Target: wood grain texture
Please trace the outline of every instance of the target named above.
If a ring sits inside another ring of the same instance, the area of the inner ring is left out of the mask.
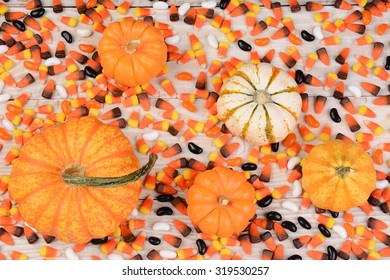
[[[131,2],[133,7],[148,7],[152,6],[154,2],[158,2],[155,0],[133,0],[129,2]],[[187,1],[179,0],[169,0],[168,3],[171,4],[180,5],[184,2],[189,2],[193,7],[200,6],[204,0],[191,0]],[[6,3],[10,7],[25,7],[26,0],[18,0],[16,1],[9,1],[12,3]],[[62,5],[65,7],[75,7],[75,0],[62,0]],[[314,2],[320,3],[326,5],[333,5],[335,1],[331,0],[319,0]],[[281,0],[277,2],[279,2],[284,6],[288,6],[290,1],[286,0]],[[51,1],[42,1],[45,7],[51,7]],[[117,6],[119,5],[124,1],[120,0],[111,0]],[[259,4],[263,6],[260,1],[256,0],[251,0],[247,1]],[[305,5],[305,3],[310,1],[298,1],[300,5]],[[215,1],[219,4],[220,1]],[[355,4],[354,2],[350,4]]]
[[[175,62],[167,63],[170,70],[166,76],[157,78],[152,81],[161,96],[176,106],[182,120],[188,118],[205,121],[209,115],[204,108],[204,100],[197,99],[195,103],[198,110],[194,115],[181,107],[179,98],[170,98],[158,84],[167,77],[173,82],[178,94],[193,92],[196,78],[201,69],[195,60],[180,66]],[[313,131],[317,136],[326,122],[332,125],[332,137],[341,132],[354,140],[354,136],[344,121],[338,124],[329,119],[329,110],[336,107],[343,119],[346,113],[337,100],[332,97],[333,89],[327,91],[322,88],[307,86],[309,97],[309,113],[314,115],[322,125]],[[363,98],[355,98],[347,89],[348,85],[359,85],[359,81],[366,80],[383,87],[379,95],[387,94],[387,84],[377,78],[363,79],[350,69],[348,78],[345,82],[346,88],[345,95],[350,97],[355,107],[365,104],[376,112],[377,116],[374,120],[385,128],[385,132],[371,143],[374,149],[381,143],[390,142],[390,124],[388,107],[379,107],[372,104],[374,97],[364,91]],[[220,41],[226,40],[226,35],[209,25],[209,19],[201,30],[195,32],[192,27],[183,23],[182,19],[176,23],[169,22],[168,11],[156,11],[153,15],[155,20],[171,24],[172,28],[180,35],[181,39],[178,45],[182,54],[190,47],[187,33],[195,33],[201,42],[207,55],[208,67],[217,56],[217,51],[207,44],[207,35],[212,34]],[[282,201],[275,201],[266,209],[258,208],[257,217],[263,217],[266,212],[277,209],[283,216],[283,220],[290,220],[297,224],[297,217],[302,216],[312,223],[314,228],[308,231],[301,228],[295,233],[288,232],[290,238],[283,242],[286,257],[295,254],[300,254],[307,260],[306,249],[296,250],[292,244],[292,239],[303,234],[312,235],[318,233],[314,216],[313,205],[309,210],[292,213],[282,208],[281,203],[285,200],[289,200],[299,205],[302,198],[292,198],[291,190]],[[340,45],[326,47],[331,59],[331,66],[326,66],[318,61],[310,73],[324,82],[327,72],[337,72],[340,66],[333,60],[344,47],[352,47],[348,60],[352,67],[356,55],[371,56],[371,46],[353,47],[353,41],[361,35],[349,31],[340,34],[341,40]],[[130,218],[137,219],[145,219],[147,223],[146,230],[147,236],[156,236],[161,238],[165,232],[153,232],[152,227],[156,221],[165,221],[171,225],[169,233],[181,237],[173,226],[173,220],[178,219],[191,224],[187,216],[182,215],[169,204],[155,201],[152,214],[146,216],[139,214]],[[232,30],[242,30],[246,33],[242,39],[251,44],[261,57],[271,48],[275,48],[276,54],[272,64],[288,70],[278,56],[279,51],[285,51],[291,45],[287,39],[275,40],[265,47],[256,47],[253,43],[256,38],[271,36],[277,29],[269,27],[257,37],[251,37],[245,23],[245,17],[232,18]],[[80,43],[96,44],[102,34],[95,32],[91,38],[83,39],[75,37],[77,28],[92,28],[79,22],[76,28],[70,28],[60,23],[59,17],[48,8],[46,15],[59,26],[60,31],[52,32],[53,42],[50,46],[53,55],[58,41],[62,39],[59,32],[67,29],[74,37],[74,42],[66,45],[66,50],[77,50]],[[24,108],[36,108],[40,105],[51,103],[55,111],[59,111],[61,100],[56,91],[50,101],[40,96],[44,85],[37,81],[25,89],[5,88],[2,93],[10,93],[14,98],[23,92],[29,92],[33,95]],[[192,155],[187,148],[187,143],[180,143],[184,152],[176,157],[165,159],[161,157],[153,170],[157,171],[166,166],[168,162],[179,157],[194,158],[206,164],[210,152],[219,150],[213,145],[213,140],[200,133],[193,140],[206,151],[200,155]],[[1,244],[1,252],[7,255],[12,250],[23,252],[31,259],[40,259],[39,250],[45,243],[42,237],[35,245],[29,245],[24,237],[14,238],[15,246],[8,246]],[[288,7],[283,7],[283,16],[293,18],[297,36],[304,29],[312,32],[313,26],[321,24],[313,21],[313,13],[303,11],[293,15]],[[385,43],[385,51],[389,54],[389,37],[376,35],[375,31],[376,27],[390,17],[389,11],[381,18],[374,17],[373,22],[367,29],[366,34],[372,35],[375,40]],[[303,58],[303,62],[298,62],[294,69],[302,69],[308,55],[322,46],[316,39],[313,43],[305,42],[297,47]],[[289,174],[282,173],[273,165],[271,182],[267,183],[267,187],[276,187],[287,184],[286,180]],[[248,63],[250,54],[240,50],[235,42],[229,45],[228,57],[236,57]],[[245,259],[259,259],[262,251],[265,247],[263,243],[253,244],[253,252],[249,257],[238,248],[229,248],[234,252],[240,252]],[[0,154],[0,175],[10,173],[11,167],[3,165],[3,160],[9,149],[13,146],[13,142],[6,142]],[[329,98],[322,114],[318,115],[314,113],[314,98],[318,95],[323,95]],[[92,254],[106,258],[97,246],[89,246],[78,254],[82,259],[89,259]],[[332,245],[339,249],[343,241],[332,231],[332,237],[327,239],[317,250],[325,251],[327,245]],[[148,128],[144,130],[128,128],[122,130],[135,146],[136,137],[152,130]],[[17,82],[27,73],[23,66],[23,62],[18,62],[10,71]],[[164,243],[156,247],[146,242],[145,247],[140,253],[145,259],[147,253],[154,248],[158,251],[164,249],[177,250]],[[361,210],[357,208],[352,209],[355,218],[354,225],[365,224],[368,216]],[[154,212],[163,205],[169,206],[174,209],[174,215],[169,217],[158,217]],[[177,143],[181,133],[176,138],[165,132],[161,132],[159,138],[169,146]],[[338,10],[336,15],[334,7],[325,7],[323,11],[330,11],[332,20],[345,17],[350,12]],[[180,82],[175,76],[182,71],[187,71],[193,74],[195,80],[187,82]],[[197,235],[194,231],[184,239],[182,247],[195,247]],[[78,17],[77,11],[71,7],[75,1],[63,1],[64,6],[67,6],[63,15]],[[127,120],[134,109],[141,110],[141,117],[146,113],[139,106],[122,109],[123,117]],[[161,110],[154,108],[156,98],[151,98],[151,113],[157,120],[161,120]],[[378,208],[372,215],[390,224],[390,215],[384,215]],[[54,241],[50,246],[58,248],[63,252],[67,248],[75,245]],[[19,0],[8,4],[15,11],[23,11],[24,2]],[[264,19],[273,14],[270,10],[262,9],[257,16],[257,20]],[[140,201],[149,195],[156,197],[156,192],[144,189]],[[150,6],[151,1],[132,1],[134,7],[138,5]],[[54,76],[56,83],[65,85],[64,75]],[[237,155],[247,159],[251,146],[245,145],[244,153]],[[356,119],[363,127],[362,131],[369,132],[363,125],[364,117],[356,115]],[[376,168],[388,174],[390,169],[385,164]],[[104,105],[102,113],[120,104]],[[121,16],[116,11],[112,11],[113,20],[119,20]],[[147,156],[136,153],[143,164],[147,161]],[[5,112],[5,108],[8,103],[0,104],[0,116]],[[383,66],[385,61],[384,55],[375,64]],[[335,223],[342,226],[343,220],[341,214]],[[186,192],[179,191],[177,195],[185,199]],[[261,164],[254,173],[259,174],[263,168]],[[207,88],[212,90],[210,77],[207,82]],[[299,143],[304,144],[296,128]],[[377,251],[385,246],[377,242]],[[189,1],[194,5],[199,5],[200,1]],[[385,153],[385,161],[390,159],[389,153]],[[127,15],[132,16],[135,9],[131,9]],[[304,123],[302,113],[298,123]],[[321,142],[317,139],[309,143],[316,144]],[[31,74],[38,80],[38,73]],[[184,1],[168,1],[179,4]],[[301,151],[300,156],[305,157],[305,153]],[[333,3],[327,0],[320,3]],[[326,37],[332,33],[324,32]],[[234,137],[232,141],[240,141]],[[226,57],[220,61],[227,61]],[[149,146],[155,144],[147,142]],[[139,230],[133,234],[139,234]],[[64,254],[59,258],[65,258]]]

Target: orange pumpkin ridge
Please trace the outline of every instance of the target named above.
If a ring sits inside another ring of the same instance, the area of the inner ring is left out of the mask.
[[[338,140],[332,140],[324,144],[315,146],[310,152],[308,157],[304,162],[302,169],[302,186],[309,196],[314,205],[320,208],[338,212],[342,212],[354,207],[359,206],[366,202],[376,185],[376,172],[371,157],[356,143],[349,143]]]
[[[80,244],[95,238],[101,238],[113,232],[119,225],[133,210],[138,203],[139,195],[141,191],[141,177],[151,170],[157,156],[151,155],[147,164],[141,167],[139,162],[134,153],[131,143],[119,128],[104,124],[92,117],[84,117],[79,119],[72,119],[58,126],[54,126],[31,138],[22,148],[18,159],[13,162],[10,178],[9,189],[10,197],[18,204],[21,215],[25,221],[43,234],[57,237],[61,241]]]
[[[125,86],[131,87],[148,83],[153,78],[157,76],[160,72],[167,59],[167,47],[164,41],[164,37],[160,30],[141,20],[137,21],[131,18],[127,18],[120,22],[112,22],[105,30],[102,37],[99,42],[98,51],[104,73],[109,79],[113,78],[118,83]]]
[[[195,227],[199,227],[201,231],[207,234],[215,234],[220,237],[228,237],[235,233],[238,233],[245,229],[249,221],[254,215],[256,211],[254,200],[255,196],[254,190],[251,184],[247,182],[245,178],[240,172],[231,170],[223,167],[215,167],[217,168],[200,173],[196,178],[187,195],[187,213]]]

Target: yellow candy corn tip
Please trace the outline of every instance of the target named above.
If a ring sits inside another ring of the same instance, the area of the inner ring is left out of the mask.
[[[0,10],[0,15],[4,15],[5,13],[9,11],[8,7],[5,5],[1,7]]]
[[[14,64],[13,61],[9,60],[6,60],[8,61],[4,64],[2,65],[7,69],[8,69],[12,68]]]
[[[77,24],[77,19],[75,18],[71,18],[68,23],[69,26],[71,27],[75,27]]]
[[[306,141],[310,141],[314,139],[315,137],[316,136],[312,133],[310,133],[308,134],[304,137],[305,142]]]
[[[374,134],[377,136],[380,136],[383,132],[384,128],[383,130],[383,127],[379,127],[374,130]]]
[[[322,20],[322,18],[320,14],[315,14],[314,16],[314,20],[317,22],[321,22]]]
[[[373,60],[369,60],[366,65],[367,68],[372,68],[374,65],[374,61]]]

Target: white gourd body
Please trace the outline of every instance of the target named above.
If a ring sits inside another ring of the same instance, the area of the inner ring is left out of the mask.
[[[250,64],[246,64],[239,68],[236,73],[225,82],[220,91],[220,96],[217,102],[218,117],[225,122],[226,126],[233,134],[242,138],[253,145],[264,145],[282,141],[294,128],[300,115],[302,103],[300,95],[297,91],[297,85],[294,79],[286,72],[267,63],[261,63],[256,65]]]

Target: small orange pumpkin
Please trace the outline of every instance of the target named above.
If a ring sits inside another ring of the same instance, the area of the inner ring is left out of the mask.
[[[137,204],[141,188],[140,177],[146,174],[154,164],[156,156],[152,156],[148,164],[141,168],[138,160],[133,151],[132,145],[119,128],[102,123],[93,117],[84,117],[79,119],[73,119],[54,127],[48,129],[30,139],[22,148],[18,159],[14,160],[10,177],[9,192],[12,199],[18,203],[21,215],[25,221],[43,234],[54,236],[65,242],[82,243],[86,242],[93,238],[101,238],[113,232],[119,225],[133,210]]]
[[[349,209],[360,205],[366,202],[376,185],[376,174],[371,157],[356,143],[349,143],[339,140],[332,140],[327,143],[315,146],[310,152],[308,157],[304,162],[302,169],[302,185],[304,190],[308,192],[310,198],[314,205],[320,208],[338,212],[345,211]]]
[[[235,233],[239,233],[245,229],[250,219],[255,215],[256,209],[254,201],[255,199],[255,194],[253,186],[248,182],[241,172],[222,167],[215,167],[214,169],[203,172],[195,178],[194,183],[189,190],[186,199],[188,205],[187,209],[187,213],[195,227],[199,227],[201,231],[207,234],[213,235],[215,234],[220,237],[228,237]]]
[[[137,21],[131,18],[127,18],[120,22],[112,22],[104,31],[103,36],[100,40],[98,46],[98,52],[104,73],[107,77],[115,79],[119,84],[131,87],[148,83],[151,79],[159,74],[167,58],[167,48],[162,34],[158,29],[143,21],[139,20]]]

